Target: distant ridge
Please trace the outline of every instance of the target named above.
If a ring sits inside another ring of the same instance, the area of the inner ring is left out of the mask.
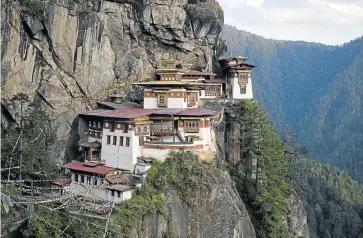
[[[236,55],[243,55],[248,56],[251,63],[258,65],[254,72],[254,88],[256,97],[266,108],[270,117],[281,131],[285,123],[290,124],[296,131],[299,143],[306,145],[312,156],[322,161],[329,163],[349,172],[354,178],[363,181],[363,139],[363,79],[363,36],[339,46],[332,46],[319,43],[313,43],[301,41],[290,41],[267,39],[252,33],[240,30],[233,26],[225,25],[220,37],[226,41],[227,47],[227,56],[231,51]]]

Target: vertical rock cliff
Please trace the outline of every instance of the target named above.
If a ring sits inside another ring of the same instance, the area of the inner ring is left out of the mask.
[[[75,116],[81,111],[87,110],[93,102],[103,97],[113,89],[126,87],[136,80],[144,80],[152,75],[153,69],[157,67],[165,53],[171,53],[173,57],[189,63],[195,64],[198,68],[211,70],[213,63],[213,52],[223,25],[223,11],[213,1],[197,0],[52,0],[45,1],[35,0],[22,0],[16,1],[2,0],[2,12],[1,16],[2,32],[2,104],[5,110],[15,117],[15,109],[9,100],[19,92],[26,93],[30,98],[42,103],[47,107],[49,113],[55,120],[58,139],[65,142],[69,135]]]

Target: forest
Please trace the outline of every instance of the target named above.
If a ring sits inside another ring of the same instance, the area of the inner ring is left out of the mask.
[[[310,157],[339,168],[347,172],[354,178],[363,182],[363,120],[363,66],[363,38],[359,38],[340,46],[330,46],[314,43],[270,40],[225,24],[221,36],[228,47],[226,55],[241,55],[249,57],[249,62],[257,66],[252,73],[255,98],[266,108],[268,115],[275,124],[281,136],[285,123],[289,124],[296,132],[296,140],[307,147]]]
[[[237,188],[240,194],[248,208],[256,229],[258,237],[285,237],[294,232],[285,228],[282,222],[289,212],[288,197],[296,192],[302,201],[307,212],[308,224],[311,237],[332,237],[336,238],[345,237],[363,237],[363,186],[351,178],[347,173],[329,165],[316,162],[308,158],[307,148],[300,146],[295,140],[295,132],[285,124],[281,140],[275,126],[268,118],[262,106],[258,102],[245,101],[228,109],[236,114],[235,121],[241,124],[241,161],[237,166],[233,165],[228,166],[230,173],[235,179]],[[255,157],[257,161],[257,168],[252,168],[249,162],[251,157]],[[252,169],[256,171],[256,178],[251,180],[248,175]]]

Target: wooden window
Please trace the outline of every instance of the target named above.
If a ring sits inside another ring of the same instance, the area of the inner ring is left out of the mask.
[[[123,146],[124,144],[124,138],[125,137],[121,136],[118,138],[120,139],[119,142],[119,146]]]
[[[93,121],[93,127],[96,128],[96,123],[97,122]]]
[[[114,132],[115,130],[115,123],[113,122],[108,123],[110,124],[110,132]]]
[[[157,97],[158,106],[161,107],[166,107],[167,105],[167,95],[164,93],[160,94],[158,94]]]
[[[194,133],[198,133],[199,131],[199,122],[197,121],[185,121],[184,124],[184,128],[185,132]]]
[[[88,185],[91,185],[91,177],[90,176],[86,176],[86,180]]]
[[[128,127],[129,125],[128,124],[124,124],[124,133],[128,133]]]
[[[126,137],[126,147],[129,147],[130,145],[130,137]]]
[[[220,92],[220,86],[218,85],[207,85],[205,89],[205,95],[208,96],[218,96]]]
[[[121,194],[119,190],[117,193],[117,197],[120,198],[121,196]]]
[[[84,183],[84,175],[81,175],[81,183]]]
[[[248,83],[248,73],[241,73],[240,72],[239,77],[238,83],[241,85],[247,85]]]
[[[146,133],[148,132],[148,127],[146,126],[143,127],[143,132]]]
[[[78,174],[75,174],[75,182],[78,182]]]
[[[139,126],[137,128],[137,133],[141,134],[142,132],[142,128],[143,127]]]
[[[246,85],[240,85],[240,94],[246,94]]]
[[[113,145],[117,145],[117,136],[113,136]]]
[[[97,185],[98,183],[96,176],[95,178],[94,176],[94,185]]]
[[[198,96],[197,95],[199,94],[195,93],[189,93],[187,97],[188,102],[187,100],[188,107],[194,106],[196,105]]]
[[[114,197],[115,193],[115,191],[113,190],[111,190],[111,196]]]
[[[111,141],[111,136],[107,136],[107,144],[110,145]]]
[[[94,131],[90,131],[89,133],[90,137],[94,137]]]
[[[102,123],[98,122],[98,128],[101,128],[101,124]]]
[[[89,128],[92,127],[92,123],[93,122],[89,121]]]

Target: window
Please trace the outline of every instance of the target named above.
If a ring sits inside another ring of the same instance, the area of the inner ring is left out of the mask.
[[[126,147],[129,147],[130,145],[130,137],[126,137]]]
[[[81,175],[81,183],[84,183],[84,175]]]
[[[98,128],[101,128],[101,124],[102,123],[98,122]]]
[[[117,145],[117,136],[113,136],[113,145]]]
[[[102,137],[101,138],[101,133],[99,132],[97,132],[97,138],[101,139]]]
[[[157,96],[158,106],[161,107],[166,107],[167,105],[167,98],[166,94],[162,93],[164,94],[158,94]]]
[[[240,94],[246,94],[246,85],[240,85]]]
[[[98,183],[98,181],[96,177],[94,177],[94,185],[97,185]]]
[[[220,93],[220,86],[218,85],[208,85],[210,86],[206,86],[205,91],[205,95],[208,96],[218,96]]]
[[[92,125],[92,122],[90,120],[89,122],[89,127],[93,126]]]
[[[118,191],[117,193],[117,197],[120,198],[121,193]]]
[[[90,131],[89,133],[90,137],[94,137],[94,131]]]
[[[137,128],[137,133],[141,134],[140,133],[142,132],[142,128],[143,127],[139,126]]]
[[[120,136],[120,138],[119,145],[122,146],[123,146],[124,142],[123,143],[124,139],[123,141],[123,136]]]
[[[241,85],[247,85],[248,83],[248,73],[241,73],[240,72],[239,77],[238,83]]]
[[[90,176],[86,176],[86,180],[88,185],[91,185],[91,177]]]
[[[185,121],[184,126],[184,128],[185,132],[194,133],[198,133],[199,131],[199,122],[197,121]]]
[[[112,122],[110,124],[110,132],[114,132],[115,130],[115,124],[116,123]]]
[[[128,124],[125,124],[124,127],[124,133],[128,133]]]
[[[96,122],[94,120],[93,125],[93,127],[96,128]]]
[[[143,127],[143,132],[146,133],[148,132],[148,127],[146,126]]]
[[[111,141],[111,136],[107,136],[107,144],[110,145]]]
[[[75,174],[75,182],[78,182],[78,174]]]
[[[195,106],[197,102],[197,97],[198,99],[197,93],[189,93],[187,97],[188,103],[188,107]]]
[[[115,191],[113,190],[111,190],[111,196],[114,197],[114,195]]]

